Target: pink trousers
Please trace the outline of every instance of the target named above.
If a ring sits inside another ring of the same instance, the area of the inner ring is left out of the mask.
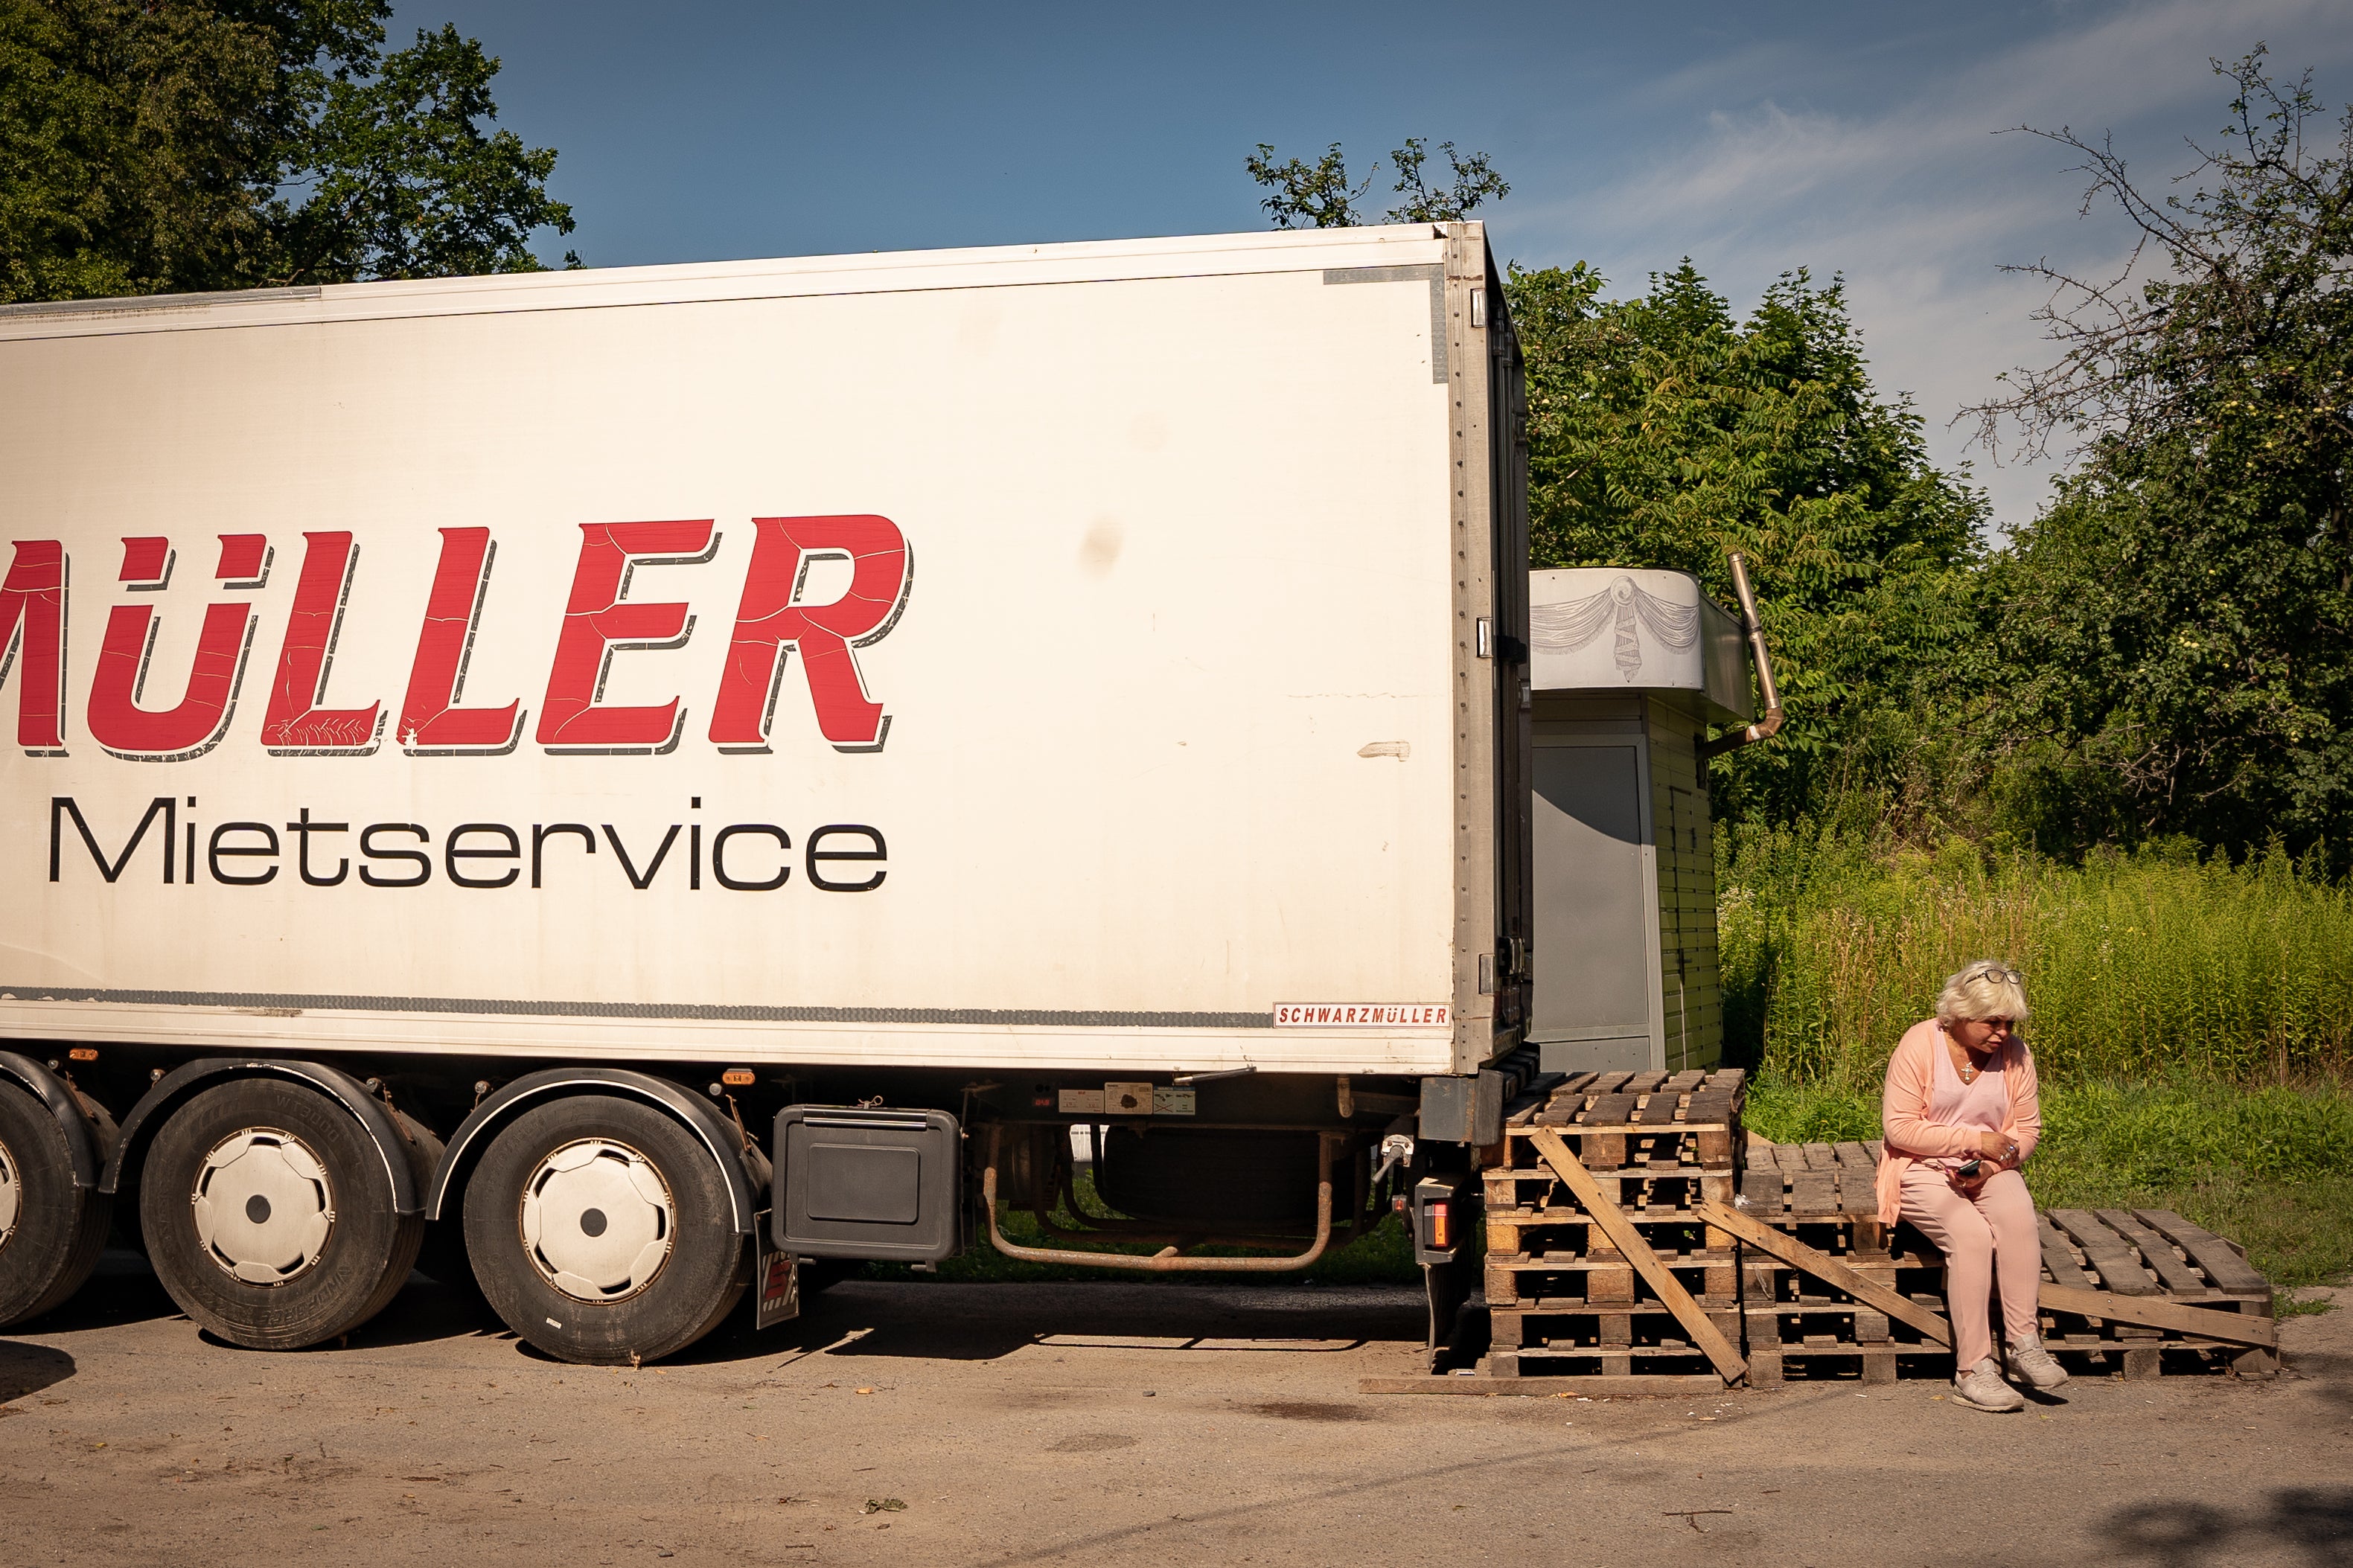
[[[1946,1262],[1948,1310],[1956,1340],[1957,1370],[1965,1373],[1993,1354],[1989,1323],[1989,1298],[1996,1277],[2000,1280],[2006,1341],[2013,1346],[2038,1335],[2037,1303],[2041,1268],[2040,1247],[2033,1203],[2019,1172],[2004,1169],[1988,1180],[1973,1202],[1954,1188],[1942,1172],[1922,1163],[1905,1169],[1901,1185],[1900,1212],[1943,1252]]]

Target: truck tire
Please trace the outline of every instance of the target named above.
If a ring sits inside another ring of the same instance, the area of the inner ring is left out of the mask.
[[[406,1279],[422,1238],[422,1216],[395,1215],[393,1187],[377,1144],[349,1112],[320,1092],[286,1081],[249,1078],[207,1089],[174,1112],[155,1137],[142,1171],[139,1209],[152,1264],[168,1293],[191,1319],[223,1340],[252,1349],[293,1350],[348,1333],[386,1307]]]
[[[0,1330],[37,1317],[65,1302],[89,1279],[105,1245],[112,1202],[105,1194],[75,1186],[65,1132],[46,1106],[12,1083],[0,1083]]]
[[[712,1331],[739,1300],[748,1282],[747,1238],[733,1231],[728,1186],[707,1149],[686,1129],[649,1104],[613,1097],[581,1094],[525,1111],[495,1138],[469,1182],[463,1205],[466,1240],[477,1281],[493,1309],[518,1336],[560,1360],[595,1364],[641,1363],[673,1354]]]

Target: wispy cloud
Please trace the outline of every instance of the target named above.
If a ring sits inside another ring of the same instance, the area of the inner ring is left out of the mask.
[[[2118,263],[2131,243],[2122,220],[2096,209],[2085,222],[2076,213],[2083,183],[2063,151],[2033,136],[1993,134],[2024,124],[2095,135],[2108,130],[2152,184],[2160,184],[2192,162],[2184,136],[2209,140],[2224,121],[2222,86],[2206,65],[2267,41],[2283,73],[2313,67],[2330,102],[2353,95],[2353,35],[2340,0],[2166,0],[2083,15],[2079,6],[2053,10],[2048,27],[2031,40],[1944,68],[1910,68],[1887,79],[1912,84],[1894,102],[1880,79],[1883,48],[1806,62],[1774,46],[1736,48],[1652,82],[1641,94],[1668,132],[1653,157],[1596,184],[1537,179],[1524,186],[1497,226],[1505,248],[1533,261],[1588,258],[1626,287],[1686,253],[1737,300],[1792,266],[1845,272],[1883,389],[1915,393],[1940,460],[1972,458],[2006,526],[2030,517],[2046,491],[2051,466],[1991,467],[1947,420],[1961,406],[1992,394],[2001,370],[2048,357],[2027,314],[2042,300],[2034,285],[1998,268],[2042,257],[2091,268]]]

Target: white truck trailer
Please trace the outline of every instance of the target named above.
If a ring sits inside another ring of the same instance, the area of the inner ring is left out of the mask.
[[[385,1304],[413,1266],[470,1275],[515,1332],[557,1356],[599,1362],[673,1352],[757,1292],[779,1310],[797,1259],[942,1259],[1067,1190],[1071,1128],[1098,1128],[1103,1238],[1163,1246],[1100,1257],[1108,1268],[1300,1268],[1414,1191],[1437,1302],[1460,1238],[1437,1221],[1534,1053],[1522,1048],[1529,1000],[1530,712],[1521,377],[1499,277],[1476,223],[555,273],[0,310],[0,1326],[62,1301],[120,1226],[192,1319],[237,1344],[289,1348],[343,1333]]]

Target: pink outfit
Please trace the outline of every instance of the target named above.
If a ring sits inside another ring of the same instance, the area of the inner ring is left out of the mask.
[[[1937,1124],[1929,1110],[1937,1057],[1949,1058],[1940,1024],[1932,1018],[1907,1028],[1890,1058],[1883,1100],[1883,1154],[1876,1174],[1880,1220],[1892,1225],[1899,1218],[1903,1176],[1915,1161],[1940,1155],[1955,1155],[1964,1162],[1978,1151],[1978,1130]],[[2021,1151],[2013,1166],[2030,1157],[2040,1135],[2039,1088],[2033,1060],[2015,1033],[1989,1066],[2000,1071],[2008,1107],[2001,1129]]]
[[[2003,1132],[2008,1117],[2008,1073],[2000,1059],[1990,1060],[1973,1080],[1964,1083],[1947,1051],[1935,1052],[1926,1111],[1927,1119],[1935,1124],[1965,1128],[1974,1132]],[[1966,1163],[1968,1156],[1947,1154],[1932,1156],[1921,1163],[1943,1170],[1954,1170]]]
[[[1972,1084],[1962,1084],[1939,1024],[1932,1018],[1908,1029],[1891,1058],[1883,1103],[1884,1151],[1877,1183],[1883,1221],[1908,1218],[1944,1253],[1957,1369],[1965,1372],[1992,1354],[1989,1295],[1997,1275],[2001,1287],[2005,1335],[2013,1345],[2036,1335],[2041,1249],[2032,1200],[2016,1167],[2031,1153],[2040,1133],[2038,1085],[2031,1055],[2015,1035]],[[1957,1185],[1951,1172],[1976,1155],[1980,1133],[2000,1131],[2020,1148],[2015,1162],[1985,1162],[1992,1171],[1971,1195]]]

